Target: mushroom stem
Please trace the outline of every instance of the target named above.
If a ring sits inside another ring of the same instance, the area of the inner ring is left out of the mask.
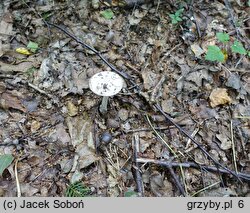
[[[108,100],[109,96],[103,96],[101,104],[99,108],[101,114],[106,114],[107,112]]]

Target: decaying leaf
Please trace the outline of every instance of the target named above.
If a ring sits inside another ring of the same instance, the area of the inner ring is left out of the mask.
[[[210,95],[209,100],[210,98],[210,103],[211,107],[215,107],[221,105],[230,104],[232,101],[231,97],[228,95],[227,90],[228,89],[222,88],[217,88],[213,90]]]
[[[76,116],[78,112],[78,108],[70,101],[67,102],[67,107],[69,116],[74,117],[72,116]]]
[[[0,97],[0,108],[7,109],[12,108],[10,109],[15,109],[19,110],[23,112],[26,112],[26,108],[22,105],[22,101],[20,97],[17,96],[19,95],[14,94],[14,92],[7,91],[7,92],[2,93]]]

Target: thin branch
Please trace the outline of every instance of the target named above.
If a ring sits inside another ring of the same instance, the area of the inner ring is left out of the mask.
[[[140,163],[152,163],[158,165],[163,166],[168,168],[171,164],[172,167],[180,167],[180,166],[184,168],[191,168],[202,169],[207,171],[224,173],[225,174],[231,174],[230,172],[224,169],[219,168],[212,166],[200,165],[196,163],[192,162],[181,163],[175,162],[170,162],[166,161],[158,160],[143,158],[137,158],[137,162]],[[243,180],[250,181],[250,174],[242,173],[238,172],[238,177],[242,179]]]
[[[133,165],[134,163],[133,167],[135,170],[135,175],[137,187],[138,193],[140,197],[143,197],[144,195],[144,190],[142,178],[141,173],[139,169],[139,164],[137,160],[139,147],[139,136],[137,135],[135,135],[132,142],[133,142]]]

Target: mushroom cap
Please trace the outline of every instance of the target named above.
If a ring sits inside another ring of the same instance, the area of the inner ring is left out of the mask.
[[[119,93],[123,86],[123,84],[124,82],[122,77],[116,73],[114,72],[108,71],[105,71],[97,73],[90,78],[89,83],[90,90],[96,94],[102,96],[112,96],[118,93]]]

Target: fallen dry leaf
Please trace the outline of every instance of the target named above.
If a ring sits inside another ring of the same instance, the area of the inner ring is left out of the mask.
[[[210,104],[212,108],[213,106],[213,108],[219,105],[224,105],[232,102],[232,100],[230,96],[228,95],[227,90],[228,89],[222,88],[217,88],[213,90],[210,95],[209,100],[210,98]]]
[[[70,100],[67,104],[67,107],[69,116],[71,116],[72,117],[77,115],[78,113],[78,109]]]
[[[12,92],[7,91],[7,92],[2,93],[0,97],[0,108],[7,109],[9,109],[10,108],[19,110],[23,112],[26,112],[26,110],[24,106],[22,104],[22,100],[21,102],[20,97],[18,97],[14,94],[10,93]]]

